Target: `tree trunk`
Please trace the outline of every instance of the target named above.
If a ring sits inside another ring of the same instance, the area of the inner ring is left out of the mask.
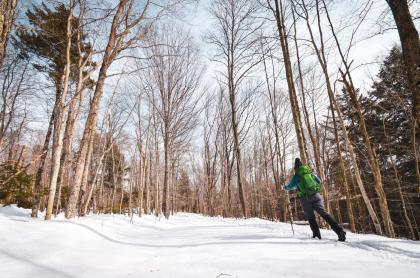
[[[45,165],[47,154],[48,154],[49,144],[53,128],[55,116],[55,112],[57,108],[59,100],[59,95],[61,95],[61,90],[59,90],[61,86],[57,86],[56,98],[53,110],[50,118],[48,127],[43,146],[40,159],[39,165],[36,173],[33,190],[33,200],[31,217],[36,218],[38,214],[38,210],[40,209],[40,205],[41,183]]]
[[[400,198],[402,210],[407,226],[408,226],[410,235],[412,240],[419,240],[418,235],[414,230],[412,223],[408,215],[407,210],[406,203],[402,190],[399,176],[398,171],[396,167],[396,164],[393,158],[390,150],[388,145],[388,150],[390,162],[391,162],[395,177],[395,181],[397,186],[398,192]],[[387,144],[389,144],[387,135],[386,131],[385,122],[383,122],[384,135],[386,139]]]
[[[68,108],[65,104],[66,99],[69,88],[70,73],[71,61],[70,53],[71,45],[72,30],[73,8],[73,0],[70,0],[69,5],[69,15],[67,21],[67,29],[66,34],[67,38],[66,53],[66,62],[64,71],[63,82],[63,92],[59,99],[57,108],[55,116],[53,137],[52,156],[51,173],[50,182],[49,195],[45,220],[49,220],[51,219],[57,185],[57,181],[60,167],[61,157],[63,145],[64,125],[64,116]]]
[[[391,237],[395,237],[395,234],[389,212],[386,196],[383,187],[379,165],[375,154],[366,128],[365,121],[360,105],[357,99],[356,92],[351,78],[349,66],[345,57],[341,49],[341,46],[336,35],[325,4],[324,0],[323,1],[329,24],[342,61],[346,70],[345,74],[340,70],[344,85],[353,105],[356,110],[360,126],[360,130],[364,139],[367,150],[368,162],[371,168],[375,185],[375,189],[379,199],[381,214],[384,224],[386,234]],[[315,2],[317,3],[318,25],[321,33],[318,0]],[[324,62],[327,62],[324,57]],[[328,72],[326,72],[327,76]]]
[[[331,212],[330,204],[328,196],[328,190],[327,192],[328,185],[326,182],[326,178],[322,169],[321,161],[320,156],[320,147],[319,143],[318,136],[314,136],[310,122],[309,114],[307,109],[306,102],[306,95],[304,86],[303,81],[303,76],[301,66],[301,61],[297,37],[297,33],[295,13],[294,8],[292,8],[293,23],[294,29],[294,37],[293,35],[295,46],[296,58],[298,69],[299,82],[301,91],[302,99],[302,105],[304,118],[313,149],[317,174],[320,175],[321,181],[323,182],[322,191],[323,198],[326,205],[326,211]]]
[[[351,196],[348,183],[348,179],[346,174],[345,167],[340,140],[338,134],[336,119],[334,110],[333,112],[332,110],[332,114],[334,129],[334,134],[337,151],[337,153],[339,160],[339,164],[340,174],[343,180],[343,184],[344,192],[346,199],[346,201],[347,211],[350,223],[350,228],[352,232],[355,232],[356,230],[354,218],[353,208],[352,203]],[[330,99],[330,103],[331,109],[334,109],[332,99]]]
[[[10,33],[13,27],[16,16],[16,9],[18,1],[16,0],[2,0],[0,3],[0,68],[2,67],[6,52],[7,45]]]
[[[417,31],[410,13],[407,0],[386,0],[392,12],[398,31],[401,43],[404,62],[406,69],[408,83],[413,96],[413,107],[412,140],[412,146],[415,165],[415,171],[418,185],[420,183],[420,178],[419,161],[416,142],[420,139],[419,132],[416,133],[420,124],[420,43],[418,31]]]
[[[345,143],[348,149],[354,170],[354,174],[356,179],[356,182],[358,186],[365,204],[368,210],[371,219],[374,225],[377,234],[382,235],[382,229],[379,220],[367,194],[361,178],[361,174],[357,163],[357,159],[352,144],[349,139],[347,130],[345,126],[341,111],[341,110],[337,104],[334,96],[332,96],[333,107],[336,111],[339,119],[339,123],[345,139]]]
[[[149,155],[149,162],[148,167],[149,168],[145,169],[145,177],[144,175],[145,180],[144,181],[146,193],[146,201],[145,199],[146,205],[146,214],[150,214],[151,210],[151,186],[152,164],[152,155]],[[147,181],[148,179],[148,183]]]
[[[107,71],[118,52],[116,48],[118,43],[121,43],[121,36],[117,43],[117,35],[120,19],[124,11],[127,0],[120,0],[117,10],[114,15],[110,32],[101,67],[99,71],[98,78],[92,100],[91,100],[87,119],[81,142],[79,151],[76,162],[76,170],[75,170],[73,186],[71,189],[68,205],[65,216],[67,218],[71,218],[75,217],[77,210],[77,206],[84,168],[86,161],[86,155],[88,148],[94,137],[94,133],[96,128],[97,116],[100,100],[103,94],[104,87]]]
[[[78,98],[71,99],[71,101],[67,118],[66,127],[65,127],[63,143],[63,148],[60,161],[60,165],[57,182],[58,190],[58,194],[56,211],[56,215],[58,214],[61,207],[61,193],[66,171],[68,170],[68,165],[71,158],[70,158],[72,150],[72,140],[73,136],[74,128],[78,115],[79,109],[75,112]]]
[[[83,214],[82,213],[83,205],[83,201],[85,200],[86,190],[87,192],[88,181],[91,170],[91,161],[93,153],[93,143],[91,143],[88,148],[88,150],[85,161],[86,161],[85,164],[82,177],[81,188],[79,195],[76,209],[78,210],[79,215]]]
[[[355,231],[355,225],[354,220],[353,209],[351,203],[351,198],[345,168],[340,142],[339,140],[334,110],[334,105],[335,99],[333,90],[331,86],[331,82],[329,77],[328,66],[328,62],[325,55],[325,51],[322,28],[321,25],[321,20],[319,12],[318,0],[316,1],[317,21],[318,30],[320,37],[320,46],[317,45],[314,36],[307,8],[304,0],[302,2],[302,8],[304,9],[305,15],[304,17],[306,24],[311,40],[312,45],[315,51],[324,76],[326,86],[332,112],[332,116],[333,120],[335,141],[337,149],[337,154],[339,159],[340,169],[340,173],[343,178],[343,182],[344,190],[346,198],[346,203],[348,211],[352,231]],[[320,164],[320,161],[316,162]]]
[[[239,197],[242,210],[242,214],[246,219],[247,215],[247,207],[245,195],[243,186],[241,167],[241,150],[239,140],[238,128],[237,109],[236,97],[237,91],[234,80],[234,65],[232,60],[234,49],[231,49],[230,55],[228,59],[228,84],[229,98],[231,113],[231,120],[234,149],[236,158],[237,181]]]
[[[144,201],[144,193],[146,190],[146,201],[145,199],[146,207],[145,211],[147,215],[149,213],[148,204],[149,200],[148,202],[149,195],[146,180],[146,174],[148,165],[147,164],[147,158],[145,154],[140,155],[140,164],[141,162],[140,169],[140,181],[139,185],[140,187],[138,199],[139,199],[139,214],[140,218],[142,215],[144,204],[143,199]]]
[[[160,215],[161,211],[160,189],[159,169],[160,165],[159,154],[159,145],[157,137],[157,132],[155,129],[155,169],[154,173],[155,191],[155,215],[158,216]]]
[[[284,24],[284,12],[282,2],[282,0],[274,0],[275,4],[275,9],[276,10],[272,9],[276,20],[283,56],[284,64],[285,69],[290,101],[292,110],[292,114],[299,148],[300,157],[301,161],[305,164],[307,163],[306,152],[301,118],[300,114],[299,107],[297,100],[296,93],[293,76],[289,50],[286,31]]]
[[[378,196],[382,219],[383,220],[386,234],[390,237],[395,237],[393,225],[389,211],[386,195],[383,186],[381,173],[379,164],[368,133],[367,130],[363,113],[355,91],[354,87],[350,85],[346,78],[346,74],[342,72],[342,76],[346,89],[347,93],[349,94],[359,120],[360,130],[364,139],[367,151],[368,163],[370,166],[374,180],[375,190]],[[347,75],[350,78],[349,72]]]
[[[164,133],[165,131],[164,138],[164,168],[163,191],[162,202],[162,209],[164,216],[168,219],[169,217],[168,198],[169,184],[168,186],[170,176],[169,171],[169,162],[170,156],[169,143],[169,139],[168,128],[165,122]]]
[[[132,215],[132,190],[134,179],[131,179],[130,177],[129,184],[129,192],[128,209],[128,216],[131,217],[132,217],[133,213]]]

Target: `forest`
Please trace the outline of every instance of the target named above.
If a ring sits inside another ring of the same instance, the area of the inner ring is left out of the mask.
[[[293,175],[293,160],[298,157],[322,179],[321,191],[327,211],[347,229],[353,232],[420,240],[420,43],[418,31],[420,27],[420,5],[418,1],[402,0],[201,0],[0,0],[0,205],[5,206],[13,204],[32,210],[34,219],[41,214],[47,221],[62,213],[69,219],[95,214],[153,215],[171,218],[179,212],[190,212],[204,215],[289,222],[305,220],[296,193],[281,189]]]

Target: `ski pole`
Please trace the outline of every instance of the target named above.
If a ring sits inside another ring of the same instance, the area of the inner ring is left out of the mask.
[[[291,227],[293,235],[295,234],[294,232],[293,221],[293,217],[291,213],[290,207],[290,203],[289,194],[290,193],[286,192],[287,204],[287,210],[288,212],[291,225]]]

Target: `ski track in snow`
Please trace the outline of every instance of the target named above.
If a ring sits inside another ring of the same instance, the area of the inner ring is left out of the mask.
[[[323,240],[311,239],[309,226],[295,226],[295,235],[292,234],[290,224],[268,221],[255,218],[249,219],[237,219],[205,216],[185,213],[179,213],[168,220],[148,215],[130,218],[122,215],[93,215],[68,221],[61,215],[49,222],[43,221],[41,216],[37,219],[30,219],[30,211],[12,206],[0,208],[0,278],[53,277],[73,278],[96,277],[100,278],[139,277],[299,277],[323,278],[334,277],[417,277],[420,273],[420,242],[400,239],[391,239],[379,236],[347,233],[347,242],[339,244],[333,231],[322,230]]]

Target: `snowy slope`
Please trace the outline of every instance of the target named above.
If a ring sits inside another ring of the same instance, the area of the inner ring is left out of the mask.
[[[150,216],[129,218],[121,215],[94,215],[70,221],[64,220],[62,216],[48,223],[40,219],[31,220],[29,210],[12,207],[2,207],[0,211],[0,278],[51,277],[78,278],[159,277],[307,277],[315,278],[342,277],[360,278],[365,277],[420,277],[420,242],[390,239],[372,235],[348,234],[348,243],[337,243],[335,234],[330,231],[322,231],[324,239],[320,241],[309,238],[309,226],[299,226],[295,228],[296,233],[293,237],[289,224],[271,222],[258,219],[239,220],[235,219],[211,218],[193,214],[179,213],[168,221]]]

